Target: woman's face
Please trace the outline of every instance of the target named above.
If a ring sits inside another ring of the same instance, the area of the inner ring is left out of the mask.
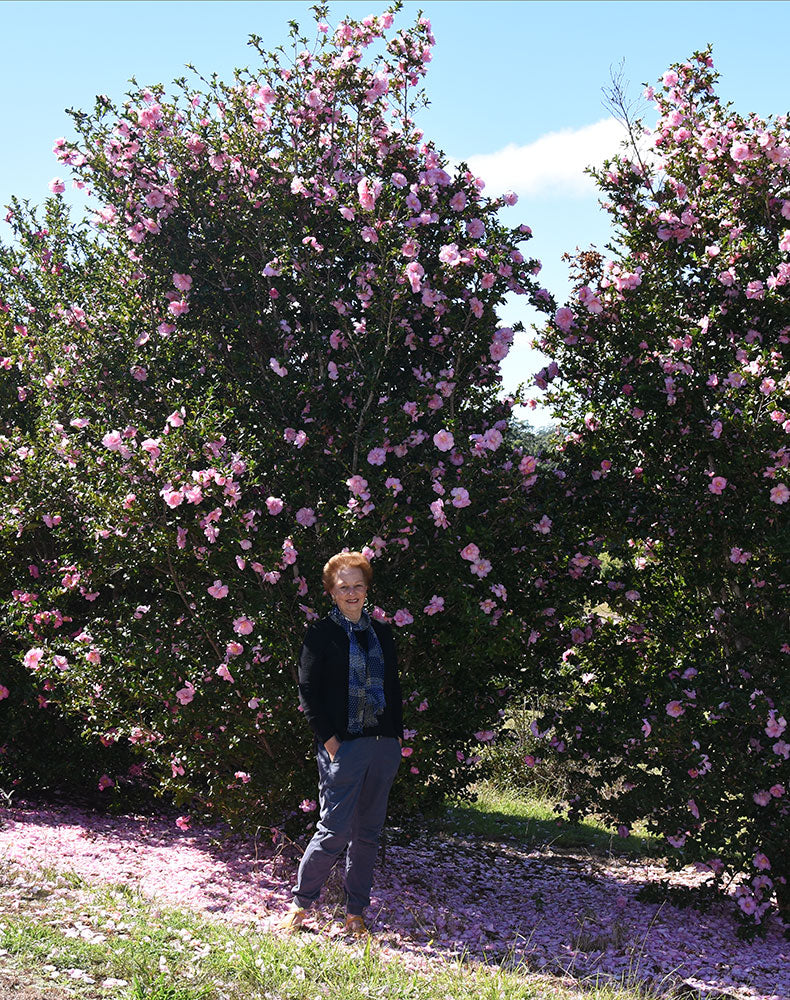
[[[342,614],[352,622],[358,622],[362,612],[367,590],[367,586],[362,570],[356,567],[343,567],[336,572],[330,594]]]

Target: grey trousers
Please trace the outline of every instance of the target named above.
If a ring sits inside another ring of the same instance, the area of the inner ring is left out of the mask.
[[[381,831],[385,821],[388,798],[401,758],[400,742],[395,737],[360,737],[342,742],[332,762],[324,745],[317,741],[316,750],[319,776],[320,817],[315,833],[302,858],[293,895],[298,905],[307,907],[316,900],[335,862],[347,847],[344,883],[347,913],[360,915],[370,902],[370,892]]]

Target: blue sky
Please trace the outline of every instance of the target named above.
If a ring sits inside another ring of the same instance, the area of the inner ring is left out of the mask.
[[[507,222],[529,224],[535,233],[530,252],[544,262],[543,283],[561,298],[567,286],[562,251],[605,241],[609,227],[582,167],[617,151],[618,134],[602,101],[602,89],[621,60],[635,98],[671,64],[712,42],[716,67],[721,74],[719,93],[742,113],[754,111],[763,116],[790,112],[786,68],[790,5],[785,2],[655,2],[561,2],[408,0],[399,18],[410,22],[420,9],[431,19],[437,44],[426,84],[431,104],[420,122],[427,136],[456,160],[468,160],[493,194],[508,187],[520,193],[519,205],[508,210]],[[297,19],[312,36],[309,4],[301,2],[126,0],[114,2],[11,2],[0,0],[0,36],[2,40],[0,126],[4,156],[0,156],[0,205],[13,194],[38,202],[47,196],[49,179],[63,172],[50,152],[54,138],[71,133],[65,107],[90,108],[98,92],[120,99],[133,75],[140,84],[168,83],[191,62],[204,74],[230,78],[234,67],[249,65],[255,53],[246,45],[250,33],[261,35],[268,49],[286,40],[288,19]],[[526,336],[518,340],[504,366],[508,387],[530,376],[543,362],[528,346]],[[330,4],[332,24],[348,13],[360,17],[386,8],[372,1]],[[505,320],[532,320],[520,304],[506,309]],[[8,230],[0,223],[0,238],[8,239]]]

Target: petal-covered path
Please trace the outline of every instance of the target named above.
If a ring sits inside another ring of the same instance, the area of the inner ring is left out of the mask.
[[[771,921],[766,938],[752,945],[738,939],[726,904],[705,912],[637,901],[635,895],[646,882],[666,878],[679,885],[699,884],[699,874],[670,874],[653,862],[591,857],[546,849],[532,851],[515,846],[423,838],[408,846],[390,845],[376,879],[370,921],[382,951],[396,954],[416,969],[462,954],[471,960],[501,961],[577,977],[611,976],[632,985],[642,983],[667,994],[681,982],[705,994],[749,1000],[790,1000],[790,945],[776,919]],[[129,884],[164,903],[269,928],[288,905],[296,861],[263,843],[225,837],[219,827],[180,831],[168,819],[144,817],[107,817],[73,808],[0,808],[0,857],[28,867],[72,871],[87,879]],[[311,917],[312,928],[340,928],[332,918],[332,902],[339,898],[339,886],[328,886],[328,902]]]

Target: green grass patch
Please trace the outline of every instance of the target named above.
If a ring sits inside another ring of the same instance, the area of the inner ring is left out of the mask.
[[[586,850],[595,853],[625,856],[658,855],[665,853],[665,846],[661,840],[638,828],[627,838],[622,838],[602,823],[592,818],[577,824],[558,819],[553,802],[541,797],[504,790],[485,783],[476,788],[476,800],[472,802],[462,801],[449,806],[445,817],[439,824],[443,832],[478,837],[492,841],[515,840],[527,847],[552,847],[566,849]]]

